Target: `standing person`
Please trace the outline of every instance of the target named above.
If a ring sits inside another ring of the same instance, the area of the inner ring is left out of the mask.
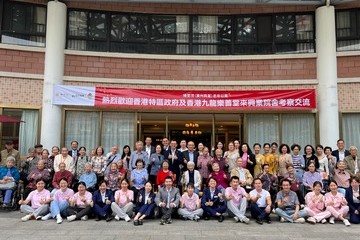
[[[70,200],[70,206],[67,211],[68,216],[67,219],[70,222],[76,220],[88,221],[88,217],[91,212],[91,208],[93,207],[94,203],[92,199],[92,194],[86,190],[86,185],[85,183],[80,181],[78,184],[78,192],[74,194],[72,198]]]
[[[180,148],[178,150],[181,152],[187,151],[189,149],[185,146],[187,146],[187,144],[186,140],[181,140],[180,143]]]
[[[110,169],[110,165],[113,163],[117,163],[120,159],[122,159],[120,154],[118,152],[118,147],[119,146],[115,145],[111,148],[111,153],[110,151],[107,155],[106,153],[107,165],[105,171],[105,175],[109,173]]]
[[[291,158],[292,156],[293,167],[295,171],[297,180],[300,182],[298,183],[302,183],[303,175],[305,167],[305,160],[303,156],[301,155],[300,154],[301,147],[297,144],[294,144],[291,146],[292,154]],[[316,167],[316,162],[315,165]]]
[[[319,163],[318,159],[316,155],[316,152],[313,146],[311,145],[306,145],[304,149],[304,153],[303,157],[305,161],[305,169],[303,170],[307,171],[308,170],[307,168],[308,166],[312,161],[315,165],[316,169],[320,168],[319,167]]]
[[[324,212],[325,203],[325,199],[323,195],[321,193],[322,185],[321,181],[315,181],[311,187],[312,191],[312,192],[307,193],[305,197],[306,207],[303,209],[308,213],[308,217],[307,221],[313,224],[316,224],[317,222],[326,223],[327,221],[326,219],[330,217],[331,215],[330,211],[325,210]],[[311,163],[312,168],[316,168],[315,167],[314,163]]]
[[[292,159],[290,153],[290,147],[286,144],[281,144],[279,148],[280,155],[279,156],[278,167],[277,174],[279,183],[280,182],[282,178],[283,178],[287,171],[287,167],[289,164],[293,164],[292,161]]]
[[[351,187],[346,190],[346,194],[345,197],[347,202],[348,202],[350,217],[350,222],[355,224],[359,224],[360,222],[360,198],[359,187],[360,179],[357,177],[353,177],[350,179],[350,183]]]
[[[21,179],[25,184],[26,186],[27,182],[27,179],[26,179],[29,173],[36,169],[38,160],[36,156],[35,155],[35,148],[32,147],[28,149],[28,156],[25,161],[21,161]]]
[[[199,155],[199,151],[198,153],[195,149],[195,145],[193,141],[189,141],[187,145],[188,150],[183,152],[182,151],[183,159],[184,169],[182,169],[182,171],[186,171],[186,167],[188,162],[194,162],[195,166],[195,169],[197,169],[197,163]]]
[[[150,181],[145,184],[145,188],[140,191],[137,198],[136,199],[136,210],[135,208],[136,215],[134,218],[134,224],[135,226],[139,225],[143,225],[143,219],[147,218],[148,217],[152,217],[154,214],[155,203],[155,199],[156,195],[152,192],[152,185]]]
[[[135,151],[132,152],[130,156],[129,169],[133,170],[137,168],[136,163],[138,159],[142,159],[144,163],[144,168],[147,169],[147,167],[149,164],[149,159],[147,154],[144,150],[143,152],[143,142],[141,141],[137,141],[135,145]]]
[[[224,157],[225,158],[227,163],[228,163],[228,171],[231,172],[234,168],[238,167],[237,166],[236,162],[239,157],[240,156],[238,151],[235,150],[235,146],[233,142],[229,142],[228,147],[228,151],[225,152]]]
[[[334,224],[336,219],[343,221],[344,225],[349,226],[351,225],[349,221],[345,218],[349,211],[349,207],[347,206],[347,202],[343,194],[338,192],[338,189],[337,184],[335,181],[331,181],[329,185],[331,191],[325,194],[325,202],[326,210],[330,212],[331,216],[329,222],[330,224]]]
[[[79,181],[80,176],[84,174],[85,172],[85,165],[88,163],[90,163],[90,160],[88,156],[86,156],[86,148],[82,146],[81,148],[80,146],[78,153],[80,154],[74,159],[75,161],[75,170],[74,179],[76,183]]]
[[[203,214],[203,210],[201,207],[201,201],[199,197],[194,191],[194,185],[190,182],[187,187],[187,191],[181,196],[180,201],[180,206],[178,210],[178,214],[185,220],[189,219],[190,220],[199,221],[199,220]]]
[[[74,169],[75,164],[74,159],[69,155],[68,154],[68,149],[65,147],[64,146],[61,150],[61,154],[55,156],[54,163],[54,169],[55,173],[59,171],[59,164],[61,163],[65,163],[65,169],[73,174],[75,173],[75,167]]]
[[[155,154],[155,147],[151,145],[152,143],[152,138],[148,136],[148,137],[145,138],[145,145],[144,145],[142,150],[146,152],[148,157],[149,160],[151,156],[154,152]]]
[[[276,176],[278,165],[279,156],[278,152],[279,154],[278,149],[278,144],[276,142],[272,142],[271,145],[271,151],[270,151],[271,153],[274,157],[276,165],[276,168],[273,174]]]
[[[255,156],[252,152],[248,144],[247,143],[243,143],[242,145],[241,143],[240,153],[240,157],[241,157],[243,161],[242,163],[244,168],[248,169],[252,176],[253,174],[254,176],[254,168],[256,164],[256,161]]]
[[[178,188],[173,187],[173,182],[172,178],[169,176],[165,178],[165,186],[162,188],[160,188],[156,196],[155,201],[156,205],[159,206],[162,216],[160,222],[161,225],[167,224],[171,224],[172,222],[172,214],[176,212],[176,210],[179,206],[180,195],[179,190]]]
[[[334,150],[331,155],[333,155],[338,161],[340,160],[344,160],[345,158],[346,157],[350,155],[350,153],[345,147],[345,143],[343,139],[338,139],[337,141],[337,145],[338,149]]]
[[[204,148],[205,147],[203,143],[201,142],[199,142],[198,145],[197,150],[199,154],[199,156],[202,156]]]
[[[149,163],[150,168],[149,177],[149,181],[153,184],[155,184],[158,173],[164,160],[164,156],[161,153],[161,146],[159,145],[157,145],[155,149],[156,152],[151,155]]]
[[[329,162],[329,168],[337,166],[336,165],[338,160],[337,160],[335,156],[332,155],[332,148],[328,146],[327,146],[324,148],[324,152]],[[331,175],[331,172],[330,173]]]
[[[202,183],[206,183],[209,176],[209,169],[211,169],[211,164],[213,160],[209,154],[209,151],[207,147],[204,147],[202,155],[199,155],[198,160],[198,169],[202,178]]]
[[[123,165],[126,170],[126,176],[129,180],[131,175],[131,170],[132,170],[130,166],[130,159],[131,153],[131,149],[129,145],[125,145],[123,148],[123,150],[121,158],[123,162]]]
[[[72,157],[73,158],[77,157],[78,155],[79,157],[78,142],[79,141],[74,140],[72,141],[71,142],[71,148],[68,152],[68,155]]]
[[[165,157],[165,152],[168,152],[170,150],[169,139],[166,137],[165,136],[162,140],[162,153]]]
[[[112,218],[111,213],[112,215],[111,205],[115,200],[111,190],[109,190],[105,181],[100,181],[99,184],[98,190],[95,191],[92,197],[92,200],[94,204],[93,209],[93,211],[96,217],[96,221],[101,221],[99,220],[105,219],[107,223],[108,222],[112,220]]]
[[[316,170],[320,173],[323,185],[322,184],[324,193],[327,190],[330,173],[329,168],[329,163],[327,158],[325,154],[324,153],[324,149],[322,145],[317,145],[316,148],[316,156],[318,159],[319,164],[319,168]]]
[[[256,161],[254,168],[254,176],[255,176],[262,172],[262,167],[265,161],[265,157],[260,153],[261,149],[261,145],[259,143],[255,143],[253,146],[253,148],[255,156],[255,163]]]
[[[43,149],[42,154],[41,152],[42,158],[40,159],[44,161],[44,167],[48,172],[51,179],[54,173],[54,163],[53,159],[50,159],[49,156],[49,151],[47,149]]]
[[[216,180],[213,178],[209,178],[208,184],[208,188],[204,188],[203,195],[201,199],[201,204],[202,208],[204,211],[204,219],[209,221],[209,217],[213,217],[217,218],[219,222],[223,222],[224,220],[223,212],[224,214],[227,208],[225,198],[220,190],[216,188]]]
[[[216,148],[212,147],[211,152],[211,156],[214,157],[215,157],[216,153],[215,153],[217,149],[221,150],[222,155],[220,156],[223,157],[223,155],[225,152],[224,144],[223,143],[219,141],[216,146]]]
[[[259,178],[255,178],[253,182],[254,188],[256,188],[249,193],[251,202],[250,206],[250,210],[252,218],[254,218],[258,224],[262,225],[264,220],[268,223],[271,223],[271,219],[270,216],[272,209],[272,202],[270,193],[263,188],[262,184],[262,180]]]
[[[1,151],[0,167],[2,165],[6,165],[7,158],[10,156],[14,157],[16,161],[16,165],[18,169],[20,169],[20,165],[21,163],[20,159],[20,155],[18,151],[14,149],[14,142],[11,140],[9,140],[5,142],[5,149]]]
[[[171,140],[170,145],[170,150],[164,153],[164,159],[165,157],[168,161],[169,165],[169,169],[175,176],[175,183],[177,186],[180,182],[181,172],[181,166],[182,168],[184,167],[183,164],[184,164],[183,159],[183,154],[178,150],[177,149],[177,144],[176,140]]]
[[[264,154],[263,154],[265,158],[264,164],[268,164],[269,166],[269,170],[270,174],[275,175],[277,171],[277,164],[275,156],[270,152],[271,150],[271,145],[269,143],[265,143],[263,144]]]
[[[96,174],[97,178],[97,182],[99,182],[103,180],[106,167],[107,167],[107,160],[105,156],[104,155],[104,150],[100,145],[96,150],[96,156],[94,156],[91,160],[92,169],[95,174]]]
[[[247,206],[247,201],[250,200],[250,196],[246,193],[245,189],[240,186],[239,183],[239,177],[235,176],[232,176],[230,180],[230,187],[226,188],[225,192],[225,196],[227,201],[227,207],[229,211],[230,215],[234,215],[234,218],[235,222],[242,222],[248,224],[250,221],[245,215],[246,210]]]
[[[53,146],[51,149],[51,155],[52,156],[48,157],[54,161],[56,155],[57,156],[60,152],[60,148],[57,146]]]
[[[115,200],[111,205],[112,210],[115,215],[115,219],[116,221],[120,221],[120,219],[124,219],[126,222],[130,222],[131,218],[129,217],[133,215],[133,210],[134,192],[131,190],[129,190],[129,183],[127,179],[125,178],[126,179],[122,179],[120,183],[121,189],[116,191],[114,196]]]
[[[348,173],[349,171],[350,176],[360,176],[360,159],[357,154],[358,149],[354,146],[350,146],[349,151],[350,153],[351,154],[344,158],[345,168],[345,169]]]
[[[285,178],[282,181],[281,186],[282,184],[282,190],[277,193],[276,201],[277,203],[277,208],[275,209],[275,213],[281,218],[279,222],[283,222],[287,221],[293,223],[304,223],[305,221],[304,217],[306,217],[308,213],[304,210],[300,210],[300,204],[297,196],[296,193],[290,190],[291,184],[290,180],[289,180]]]

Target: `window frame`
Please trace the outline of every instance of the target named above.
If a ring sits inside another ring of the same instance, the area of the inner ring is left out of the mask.
[[[345,41],[357,41],[357,39],[360,43],[360,8],[353,8],[351,9],[344,9],[336,10],[335,13],[335,22],[336,40],[336,46],[340,42]],[[339,37],[337,25],[338,23],[337,14],[343,12],[348,12],[351,14],[352,12],[356,13],[356,20],[355,22],[357,31],[355,35],[356,36],[344,37]],[[336,50],[340,52],[349,51],[359,51],[360,49],[348,50],[340,50],[339,51],[338,46],[335,47],[338,49]]]

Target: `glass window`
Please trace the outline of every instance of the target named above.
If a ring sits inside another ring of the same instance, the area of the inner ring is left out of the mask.
[[[360,50],[360,10],[358,9],[354,10],[340,11],[336,13],[336,24],[337,46],[337,51],[343,51]]]
[[[79,142],[79,146],[85,146],[90,153],[90,149],[95,149],[99,144],[99,124],[100,116],[99,112],[74,111],[66,111],[65,134],[65,144],[70,144],[72,140],[76,140]]]
[[[262,145],[267,142],[270,143],[275,142],[279,142],[279,118],[278,114],[248,114],[247,117],[248,144],[252,147],[254,143],[259,143]]]
[[[14,44],[32,46],[45,47],[46,17],[46,8],[39,6],[33,6],[33,5],[14,2],[10,2],[6,1],[4,4],[4,8],[7,11],[4,11],[2,33],[1,39],[2,43]]]
[[[288,144],[289,146],[296,143],[303,147],[308,144],[315,145],[315,119],[314,114],[305,114],[302,113],[298,114],[281,114],[282,120],[282,142]]]
[[[354,146],[360,147],[360,139],[358,134],[356,134],[360,132],[360,114],[358,113],[345,113],[347,114],[342,114],[342,123],[343,139],[344,139],[347,146],[348,147],[353,145]]]

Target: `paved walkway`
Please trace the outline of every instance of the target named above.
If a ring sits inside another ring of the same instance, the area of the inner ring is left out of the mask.
[[[173,240],[230,240],[234,239],[255,240],[281,240],[289,239],[293,240],[318,239],[330,239],[328,240],[360,239],[360,225],[354,225],[347,227],[339,222],[334,225],[326,224],[311,225],[307,223],[301,224],[279,223],[274,215],[272,224],[259,225],[252,220],[248,226],[243,223],[235,223],[234,220],[227,217],[223,223],[219,223],[215,220],[197,222],[174,219],[172,224],[161,226],[158,220],[146,220],[143,226],[134,226],[132,222],[128,223],[122,221],[118,222],[114,221],[107,223],[104,221],[97,222],[92,219],[85,221],[77,221],[69,223],[65,220],[62,224],[56,224],[55,220],[21,222],[20,218],[25,215],[18,212],[8,212],[0,211],[0,240],[12,239],[21,240],[70,240],[74,239],[85,240],[93,239],[104,240],[116,239],[127,240],[160,240],[164,239]]]

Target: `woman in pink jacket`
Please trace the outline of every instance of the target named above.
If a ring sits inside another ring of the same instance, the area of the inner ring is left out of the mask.
[[[305,198],[306,206],[303,210],[307,211],[309,217],[308,217],[307,221],[313,224],[315,224],[318,222],[325,223],[327,222],[326,218],[329,218],[331,215],[330,211],[324,210],[325,206],[325,197],[321,194],[322,184],[320,181],[315,181],[313,184],[313,191],[306,194]]]

